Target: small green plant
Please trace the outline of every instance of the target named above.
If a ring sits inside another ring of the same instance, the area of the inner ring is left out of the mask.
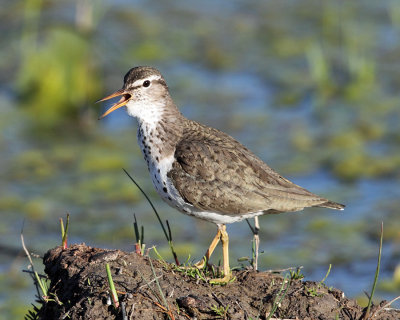
[[[22,229],[21,232],[21,240],[22,246],[27,256],[30,263],[30,267],[32,271],[30,274],[33,280],[37,290],[39,300],[43,302],[47,302],[49,301],[48,288],[47,278],[45,277],[39,276],[34,267],[33,261],[31,255],[26,247],[24,240],[23,233]],[[39,290],[40,287],[40,292]]]
[[[212,273],[209,269],[206,263],[203,268],[200,269],[194,265],[190,262],[190,254],[184,264],[174,266],[174,271],[176,271],[184,274],[192,278],[196,279],[200,279],[206,282],[207,277],[210,277]]]
[[[139,227],[137,221],[135,213],[134,216],[134,229],[136,240],[135,247],[135,251],[137,254],[144,255],[145,245],[143,241],[144,237],[144,228],[142,225],[139,232]]]
[[[166,269],[170,269],[170,266],[161,255],[158,251],[154,245],[152,248],[149,249],[153,249],[153,250],[157,257],[159,261],[160,262],[161,262]]]
[[[290,270],[289,272],[291,281],[292,280],[300,280],[304,278],[304,276],[301,272],[301,267],[297,267],[296,270],[297,271]]]
[[[43,275],[39,275],[35,269],[31,255],[26,246],[24,241],[23,230],[22,226],[21,233],[21,241],[23,249],[29,261],[29,266],[30,270],[23,270],[30,275],[34,283],[36,290],[36,302],[42,305],[50,301],[53,301],[60,305],[62,304],[57,297],[53,294],[49,292],[49,282],[47,277]],[[32,309],[28,311],[24,318],[24,319],[29,320],[34,320],[39,319],[38,313],[40,309],[36,305],[32,304]],[[51,295],[54,299],[50,298]]]
[[[67,213],[65,229],[64,230],[64,225],[63,220],[61,217],[60,220],[61,231],[62,239],[62,246],[63,250],[64,250],[68,248],[68,237],[69,219],[69,213]]]
[[[197,280],[200,279],[205,282],[209,281],[210,284],[220,285],[224,285],[231,282],[235,281],[236,277],[234,277],[226,283],[214,282],[208,280],[210,279],[214,279],[222,276],[221,272],[216,268],[212,265],[207,264],[205,260],[204,266],[200,268],[191,262],[190,261],[190,257],[189,255],[184,263],[180,265],[172,265],[174,271],[179,272],[192,278]],[[154,250],[158,258],[164,263],[167,268],[172,266],[167,265],[161,256],[154,247]]]
[[[119,301],[118,297],[114,284],[111,273],[109,264],[107,262],[106,264],[106,270],[109,286],[110,289],[110,293],[114,307],[117,308],[119,307]]]
[[[320,290],[322,286],[326,286],[324,282],[326,280],[330,273],[332,265],[330,264],[327,272],[323,279],[319,282],[318,283],[316,287],[308,288],[307,289],[307,293],[311,296],[315,297],[319,297],[323,296],[324,293],[320,291],[318,290]]]
[[[199,269],[197,267],[193,266],[177,266],[175,270],[176,271],[180,272],[194,279],[200,279],[206,282],[207,281],[207,277],[209,277],[209,273],[205,270]]]
[[[307,288],[307,294],[312,297],[322,297],[323,295],[323,293],[318,291],[319,288],[315,287],[310,287],[312,288]]]
[[[291,281],[290,277],[287,275],[286,274],[283,280],[279,291],[274,300],[272,308],[266,320],[270,320],[271,318],[274,314],[278,307],[281,303],[286,295],[289,287],[290,287]],[[287,284],[286,286],[285,288],[285,284]]]
[[[332,265],[330,264],[329,263],[329,267],[327,272],[325,276],[325,277],[318,283],[322,285],[322,284],[324,285],[325,284],[324,281],[326,280],[330,273]]]
[[[221,305],[221,306],[212,305],[211,308],[211,309],[216,315],[221,317],[225,319],[229,308],[229,305],[225,307]]]

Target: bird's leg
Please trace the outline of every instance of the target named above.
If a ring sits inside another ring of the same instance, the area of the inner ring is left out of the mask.
[[[205,255],[203,259],[200,261],[194,264],[195,267],[199,269],[205,268],[204,267],[206,263],[208,263],[209,260],[212,254],[220,240],[221,236],[221,232],[219,228],[218,229],[217,233],[212,242],[207,250]]]
[[[259,223],[259,219],[257,215],[254,219],[255,223],[253,238],[255,245],[254,252],[255,250],[254,257],[253,266],[254,270],[258,270],[258,265],[259,247],[260,240],[259,235],[260,226]]]
[[[232,277],[232,275],[229,264],[229,238],[228,234],[226,230],[226,225],[224,224],[220,224],[222,225],[218,225],[218,227],[220,235],[220,239],[222,243],[223,255],[223,264],[224,276],[223,278],[213,279],[210,280],[210,283],[226,283],[230,281]]]

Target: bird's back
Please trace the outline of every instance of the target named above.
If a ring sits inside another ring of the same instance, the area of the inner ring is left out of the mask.
[[[345,206],[328,200],[310,192],[286,179],[277,173],[240,143],[230,136],[216,129],[208,127],[197,122],[186,119],[181,138],[176,147],[175,160],[168,175],[174,182],[174,186],[184,199],[198,209],[229,215],[235,215],[256,212],[275,213],[301,210],[306,207],[320,206],[335,209],[341,209]]]

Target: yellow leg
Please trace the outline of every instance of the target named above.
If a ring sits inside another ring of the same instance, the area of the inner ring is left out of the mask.
[[[221,236],[221,232],[219,228],[218,227],[218,231],[212,242],[207,250],[205,255],[203,259],[195,264],[194,265],[196,268],[201,269],[202,269],[209,260],[212,254],[220,240]]]
[[[224,276],[223,278],[215,279],[210,280],[210,283],[225,283],[229,282],[230,279],[231,281],[232,276],[229,264],[229,237],[224,224],[218,225],[218,227],[220,235],[220,239],[222,243],[223,255],[223,264]]]

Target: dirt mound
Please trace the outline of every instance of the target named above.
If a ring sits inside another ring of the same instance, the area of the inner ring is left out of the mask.
[[[266,319],[272,310],[276,308],[271,318],[294,319],[361,319],[364,309],[357,304],[355,300],[347,299],[340,290],[328,288],[321,283],[294,279],[286,281],[283,275],[245,270],[234,272],[237,280],[224,286],[211,284],[178,271],[174,266],[132,253],[128,253],[117,250],[108,250],[92,248],[80,243],[64,250],[59,246],[47,252],[44,258],[45,270],[51,280],[50,291],[54,300],[42,305],[38,315],[42,319],[195,319]],[[110,265],[113,278],[121,305],[117,308],[110,304],[109,289],[106,272],[106,262]],[[376,316],[372,319],[400,320],[400,311],[382,309],[378,305],[370,312]]]

